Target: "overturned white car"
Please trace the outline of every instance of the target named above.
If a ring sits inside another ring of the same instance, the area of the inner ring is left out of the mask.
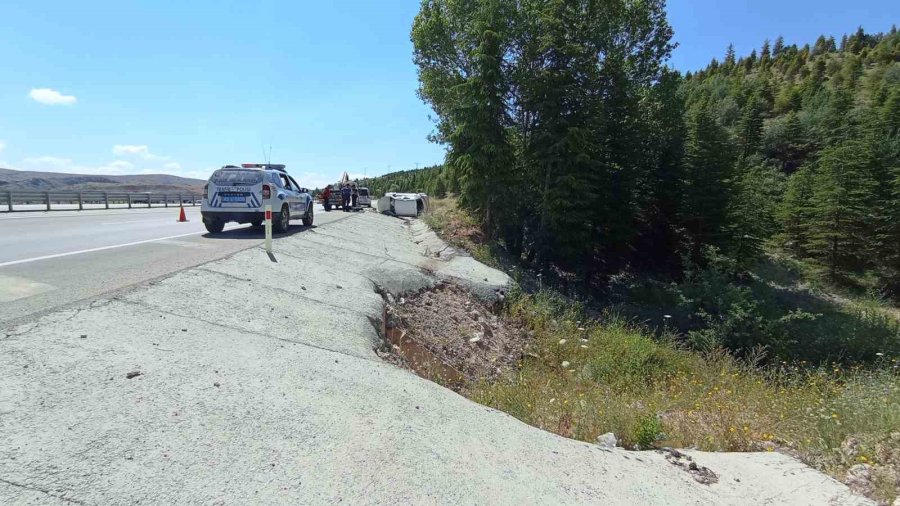
[[[398,216],[411,217],[415,217],[427,211],[429,204],[429,198],[427,194],[421,193],[386,193],[385,196],[378,200],[376,206],[378,212]]]

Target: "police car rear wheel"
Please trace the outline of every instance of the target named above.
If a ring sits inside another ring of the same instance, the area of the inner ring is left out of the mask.
[[[281,212],[276,220],[274,220],[273,226],[275,233],[282,233],[286,232],[289,226],[290,219],[290,215],[288,207],[286,205],[282,207]]]
[[[203,221],[206,229],[210,233],[216,234],[222,232],[224,228],[225,224],[223,221],[216,219],[204,219]]]
[[[312,226],[314,222],[314,214],[313,207],[314,206],[310,205],[306,214],[303,219],[303,224],[306,226]]]

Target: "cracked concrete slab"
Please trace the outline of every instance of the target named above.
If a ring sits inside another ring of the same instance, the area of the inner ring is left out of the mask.
[[[655,452],[635,453],[564,439],[477,404],[409,372],[381,362],[371,350],[379,341],[372,320],[380,319],[380,299],[374,285],[396,292],[435,283],[443,269],[484,288],[487,297],[509,279],[482,267],[447,267],[458,255],[436,258],[424,255],[409,228],[397,219],[362,213],[276,242],[274,264],[258,247],[177,275],[119,296],[51,314],[0,334],[0,504],[56,504],[71,500],[86,504],[184,504],[383,503],[712,504],[869,504],[833,480],[783,455],[692,454],[694,460],[719,474],[717,485],[701,485]]]

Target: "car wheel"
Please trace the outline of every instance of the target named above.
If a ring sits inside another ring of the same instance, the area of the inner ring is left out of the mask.
[[[308,210],[302,221],[305,226],[312,226],[314,222],[314,213],[313,206],[311,203],[308,208]]]
[[[324,205],[324,209],[327,213],[328,212],[331,210],[331,204],[329,203],[325,203]]]
[[[211,218],[213,219],[205,219],[203,220],[205,227],[209,233],[216,234],[221,233],[224,228],[225,224],[222,220]]]
[[[276,233],[283,233],[287,231],[289,226],[290,218],[290,214],[289,209],[287,205],[282,207],[281,212],[278,217],[274,220],[273,224],[273,228]]]

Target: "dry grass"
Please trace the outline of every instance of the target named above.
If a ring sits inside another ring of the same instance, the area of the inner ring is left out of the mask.
[[[425,222],[446,241],[455,247],[468,252],[477,260],[487,265],[493,266],[497,265],[496,259],[487,243],[479,225],[470,215],[458,209],[456,200],[452,198],[445,199],[432,199],[427,213],[424,218]]]
[[[691,447],[709,451],[785,451],[841,479],[849,467],[862,462],[876,466],[875,499],[890,501],[900,492],[897,473],[900,469],[900,434],[890,434],[900,430],[900,378],[897,359],[887,360],[875,369],[808,368],[801,364],[762,369],[737,360],[724,352],[702,354],[681,348],[673,340],[657,340],[611,316],[599,322],[581,322],[580,312],[549,293],[519,296],[508,309],[511,317],[524,321],[535,337],[519,366],[499,380],[472,384],[467,394],[478,402],[505,411],[532,425],[575,439],[593,441],[600,434],[612,431],[627,448],[646,448],[654,446]],[[842,443],[858,440],[851,451],[841,451]]]

